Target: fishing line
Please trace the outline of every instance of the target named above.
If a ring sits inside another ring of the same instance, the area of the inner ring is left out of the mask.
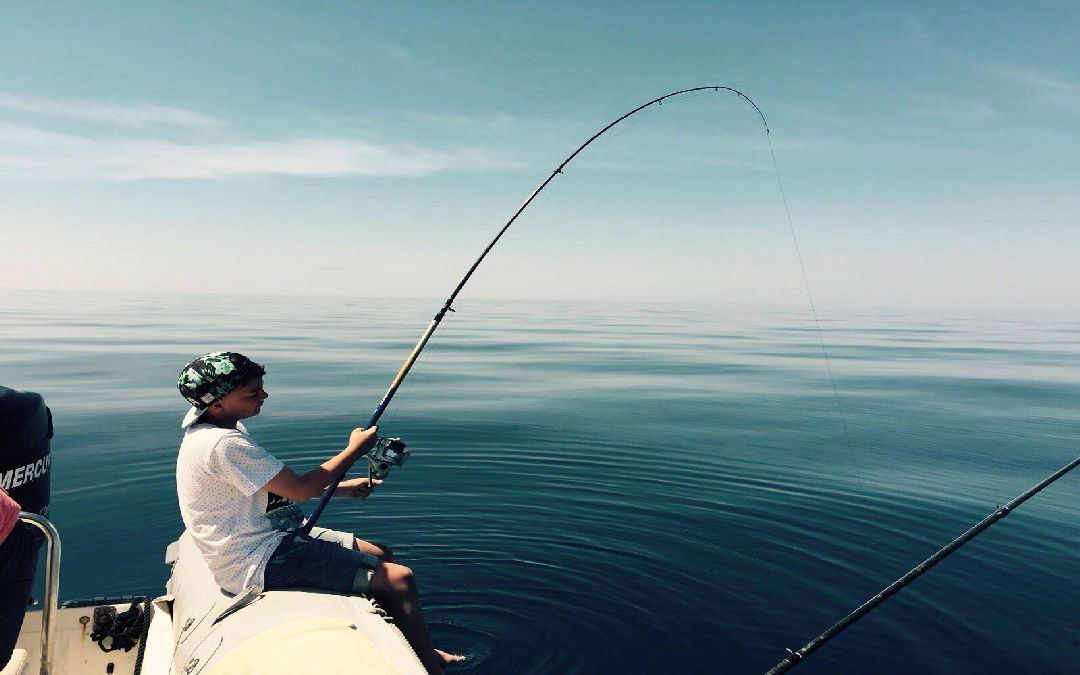
[[[789,205],[783,185],[770,135],[766,135],[773,167],[776,177],[787,220],[806,293],[811,314],[816,330],[842,427],[848,449],[853,461],[853,469],[857,480],[864,482],[859,474],[857,456],[852,442],[846,417],[826,346],[824,336],[806,271],[803,258],[794,227]]]
[[[703,91],[728,92],[747,102],[759,116],[768,139],[770,131],[764,114],[754,101],[742,92],[727,86],[712,85],[695,87],[672,92],[651,100],[624,114],[600,129],[564,159],[538,187],[534,190],[501,228],[468,270],[432,320],[399,370],[365,427],[371,427],[378,422],[434,332],[447,313],[455,311],[452,306],[458,295],[493,248],[519,216],[558,175],[562,174],[565,167],[598,138],[625,120],[650,107],[662,105],[665,100],[679,96]],[[334,481],[324,492],[317,506],[299,531],[307,535],[316,523],[345,474],[351,469],[351,464],[344,467]],[[788,223],[794,235],[794,230],[786,200],[784,196],[785,208],[788,214]],[[776,163],[770,138],[769,145],[775,170]],[[809,288],[803,268],[803,279],[809,296]],[[374,474],[369,469],[369,480]],[[837,388],[833,381],[834,393]],[[816,322],[816,310],[813,314]],[[799,260],[802,267],[801,253]],[[821,341],[824,350],[823,337]],[[820,323],[818,329],[820,337]]]

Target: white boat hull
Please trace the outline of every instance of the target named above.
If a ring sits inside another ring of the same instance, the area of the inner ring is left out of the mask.
[[[173,631],[176,669],[186,675],[237,675],[276,672],[301,674],[361,673],[380,674],[422,674],[426,671],[400,632],[368,598],[304,590],[267,591],[251,599],[228,596],[219,589],[187,533],[178,542],[178,557],[168,587],[173,599]]]
[[[344,596],[313,590],[275,590],[248,597],[235,597],[223,592],[217,585],[187,533],[169,549],[173,569],[168,585],[168,594],[153,600],[153,614],[145,636],[141,667],[136,668],[140,645],[129,651],[103,652],[90,638],[94,606],[59,609],[49,650],[53,675],[113,673],[120,675],[262,675],[271,671],[299,675],[367,674],[374,675],[422,675],[426,671],[399,630],[368,597]],[[27,664],[18,675],[37,674],[40,661],[41,612],[28,612],[17,644]],[[114,603],[118,613],[128,609],[130,602]]]

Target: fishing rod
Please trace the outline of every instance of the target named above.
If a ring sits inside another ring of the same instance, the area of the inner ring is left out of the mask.
[[[578,147],[536,188],[503,226],[464,275],[442,307],[434,317],[401,367],[374,412],[365,428],[373,426],[378,422],[415,362],[446,314],[454,311],[452,304],[478,267],[502,236],[533,201],[557,176],[563,173],[563,169],[587,147],[606,132],[628,118],[653,105],[662,105],[665,100],[690,93],[706,91],[729,92],[747,102],[758,113],[768,138],[770,131],[763,112],[747,95],[731,87],[714,85],[696,87],[675,91],[656,98],[633,109],[606,125]],[[376,449],[382,462],[378,464],[369,458],[369,481],[388,470],[390,465],[400,463],[408,453],[400,439],[387,439]],[[299,531],[304,534],[309,533],[326,506],[340,482],[351,467],[351,463],[344,467],[324,493],[310,517],[306,519]]]
[[[807,656],[864,616],[907,585],[916,578],[929,570],[939,562],[1011,512],[1043,489],[1080,465],[1080,456],[1008,503],[998,508],[974,526],[874,596],[833,626],[798,650],[787,649],[788,655],[765,674],[776,675],[786,672],[801,663]]]

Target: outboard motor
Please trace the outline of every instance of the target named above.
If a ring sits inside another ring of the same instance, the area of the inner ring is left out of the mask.
[[[51,414],[40,394],[16,391],[0,385],[0,485],[27,512],[32,512],[48,517],[51,467],[50,439],[54,435]],[[18,636],[29,599],[37,563],[37,555],[44,538],[37,528],[19,522],[0,546],[0,669],[9,660]]]

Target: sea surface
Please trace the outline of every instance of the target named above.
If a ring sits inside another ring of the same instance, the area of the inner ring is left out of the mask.
[[[461,300],[433,338],[381,423],[381,433],[405,438],[413,454],[367,502],[334,500],[319,523],[393,545],[398,559],[414,568],[437,645],[471,655],[461,673],[762,673],[995,509],[1080,454],[1080,317],[981,311],[821,310],[820,331],[806,308]],[[176,373],[193,357],[210,350],[238,350],[266,365],[269,402],[247,426],[264,446],[300,471],[310,469],[343,446],[350,428],[363,424],[441,301],[41,292],[0,290],[0,384],[43,394],[54,413],[52,516],[63,537],[62,599],[164,591],[164,547],[181,533],[173,470],[185,405],[175,390]],[[1080,665],[1080,470],[1058,481],[807,659],[796,673],[1075,673]]]

